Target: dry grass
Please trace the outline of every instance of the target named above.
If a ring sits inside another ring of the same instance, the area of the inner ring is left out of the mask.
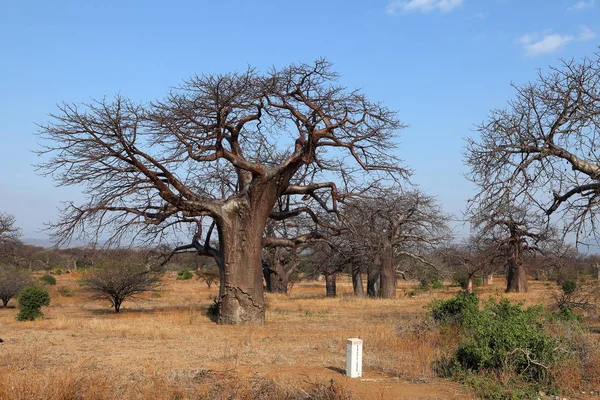
[[[205,314],[219,288],[208,289],[201,281],[177,281],[172,277],[167,278],[160,298],[148,297],[145,301],[125,302],[120,314],[111,313],[110,305],[84,299],[73,275],[60,275],[57,286],[50,289],[52,304],[44,309],[45,319],[32,322],[19,322],[14,319],[17,309],[0,309],[0,336],[6,341],[0,345],[0,399],[65,399],[146,398],[165,399],[204,398],[219,382],[234,391],[253,394],[253,385],[271,385],[282,393],[308,393],[316,382],[328,382],[333,379],[360,399],[470,398],[469,394],[453,383],[435,378],[432,363],[454,348],[453,333],[428,328],[424,323],[425,307],[435,297],[446,298],[457,292],[456,288],[426,292],[411,298],[404,295],[412,288],[412,284],[402,283],[396,300],[356,299],[350,295],[351,285],[348,279],[338,283],[339,298],[324,299],[324,283],[310,282],[295,285],[290,296],[268,295],[267,325],[263,326],[216,326]],[[345,365],[345,342],[350,336],[364,339],[364,378],[351,380],[343,376]],[[531,295],[511,295],[527,302],[538,302],[543,296],[544,286],[533,281]],[[497,286],[485,289],[484,296],[503,293],[499,281]],[[67,288],[76,293],[71,297],[61,295],[56,287]]]

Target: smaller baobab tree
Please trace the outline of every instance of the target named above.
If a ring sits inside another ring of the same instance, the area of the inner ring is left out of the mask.
[[[532,255],[541,251],[539,244],[553,235],[553,231],[544,223],[544,218],[531,212],[529,213],[523,208],[505,204],[493,210],[484,208],[472,216],[471,221],[473,228],[479,231],[479,235],[494,248],[489,250],[502,256],[506,266],[507,287],[505,292],[527,292],[529,288],[526,267],[523,259],[528,255]]]
[[[363,254],[369,253],[378,265],[378,273],[380,277],[380,293],[382,298],[395,298],[397,269],[400,259],[408,258],[416,263],[432,265],[425,255],[438,245],[449,238],[448,217],[442,211],[435,198],[417,190],[403,190],[393,187],[372,189],[370,198],[362,198],[348,201],[345,206],[347,225],[354,231],[353,248],[363,249]],[[371,271],[368,280],[373,281],[376,274]]]

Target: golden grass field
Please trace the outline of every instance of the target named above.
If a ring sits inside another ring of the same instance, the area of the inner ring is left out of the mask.
[[[150,296],[143,300],[125,302],[120,314],[113,313],[108,303],[87,300],[80,291],[76,274],[57,275],[57,285],[49,288],[52,299],[51,306],[43,308],[46,318],[32,322],[15,321],[16,308],[0,309],[0,372],[0,399],[113,399],[180,399],[201,397],[203,393],[237,385],[240,393],[254,381],[268,379],[281,387],[303,390],[318,382],[328,382],[333,379],[359,399],[469,399],[473,396],[458,384],[435,377],[431,363],[454,348],[452,332],[442,333],[436,329],[427,329],[424,308],[432,299],[449,297],[460,289],[452,288],[423,292],[412,298],[405,295],[416,283],[400,282],[396,300],[360,299],[351,296],[351,282],[343,276],[338,282],[338,298],[324,298],[325,288],[323,282],[303,282],[295,285],[289,295],[267,295],[267,323],[263,326],[218,326],[206,316],[206,311],[218,289],[215,285],[210,290],[199,280],[178,281],[172,276],[166,277],[160,297]],[[364,339],[364,378],[350,379],[344,376],[346,340],[349,336]],[[547,289],[541,282],[533,282],[530,294],[511,294],[505,296],[531,304],[545,301]],[[483,295],[504,295],[501,281],[497,279],[496,286],[483,288]],[[59,294],[61,287],[75,291],[75,296],[69,297]]]

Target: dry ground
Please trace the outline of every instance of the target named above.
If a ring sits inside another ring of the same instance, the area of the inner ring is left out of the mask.
[[[86,300],[78,285],[76,274],[56,276],[58,284],[50,289],[52,304],[44,309],[45,319],[32,322],[15,321],[16,308],[0,309],[0,337],[5,340],[0,346],[0,399],[61,398],[67,393],[85,392],[85,398],[182,398],[205,391],[219,382],[250,382],[259,378],[268,378],[285,387],[305,388],[314,383],[333,379],[361,399],[471,399],[471,394],[455,383],[435,378],[431,363],[453,347],[451,335],[428,329],[424,322],[425,306],[434,298],[447,298],[459,289],[453,288],[424,292],[412,298],[405,295],[415,284],[401,283],[396,300],[356,299],[350,295],[351,287],[349,280],[342,278],[338,284],[338,298],[326,300],[324,283],[310,282],[295,284],[289,296],[268,295],[267,323],[263,326],[218,326],[206,316],[206,311],[218,289],[215,285],[210,289],[198,280],[177,281],[171,276],[167,277],[160,296],[124,303],[121,314],[114,314],[106,303]],[[364,378],[352,379],[344,377],[346,340],[350,336],[364,339]],[[508,296],[531,303],[543,301],[547,288],[541,283],[533,282],[532,294]],[[484,289],[484,294],[503,295],[500,281],[495,286]],[[61,287],[75,291],[75,296],[69,297],[59,294]]]

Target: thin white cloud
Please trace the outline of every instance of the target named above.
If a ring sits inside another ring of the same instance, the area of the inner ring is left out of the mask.
[[[593,39],[596,38],[597,34],[587,26],[582,26],[580,27],[579,40],[582,41],[588,41]]]
[[[575,4],[568,8],[569,11],[578,11],[593,7],[595,6],[595,0],[584,1],[582,0],[581,1],[577,1]]]
[[[524,47],[527,56],[534,57],[555,52],[565,47],[567,44],[575,39],[572,35],[564,35],[548,33],[542,35],[534,34],[528,34],[524,35],[518,40]]]
[[[570,42],[577,41],[588,41],[596,38],[597,34],[590,28],[583,25],[579,27],[580,31],[578,35],[563,35],[549,31],[547,31],[540,33],[529,33],[521,36],[516,42],[523,46],[525,53],[529,58],[556,52],[567,46]]]
[[[488,13],[484,12],[479,12],[475,14],[475,17],[479,19],[486,19],[488,17]]]
[[[452,11],[463,4],[463,0],[392,0],[386,7],[386,13],[393,16],[416,12],[425,13],[429,13],[434,11],[438,11],[442,13],[448,13]]]

